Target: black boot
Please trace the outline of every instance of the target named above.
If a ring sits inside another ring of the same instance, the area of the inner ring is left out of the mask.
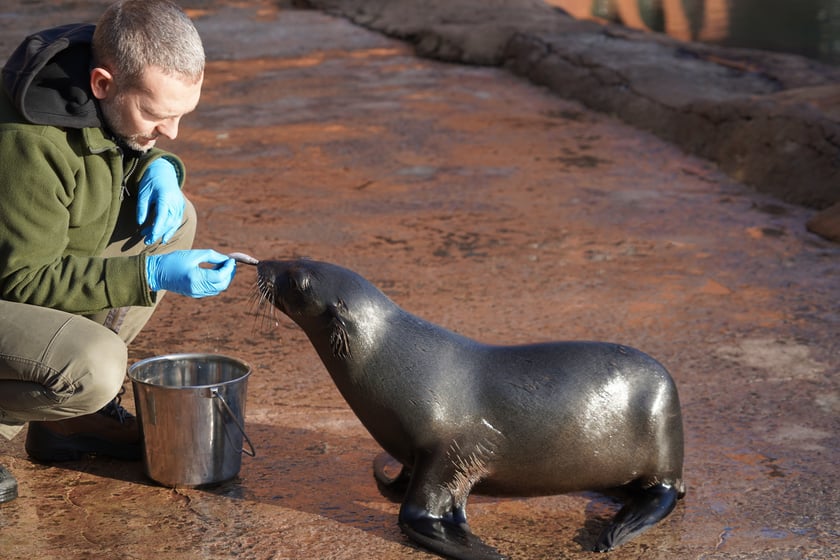
[[[126,460],[140,460],[142,451],[142,446],[137,419],[120,405],[121,396],[124,392],[124,387],[115,398],[98,412],[64,420],[30,422],[25,443],[25,449],[30,457],[41,462],[55,462],[77,460],[86,455],[100,455]]]

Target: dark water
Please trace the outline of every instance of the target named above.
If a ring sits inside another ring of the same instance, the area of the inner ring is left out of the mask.
[[[681,39],[710,42],[730,46],[754,48],[800,54],[834,64],[840,63],[840,0],[591,0],[591,16],[628,24],[637,27],[642,26],[655,31],[666,32]]]

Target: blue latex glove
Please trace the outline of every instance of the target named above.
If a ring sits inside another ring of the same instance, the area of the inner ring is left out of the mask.
[[[151,244],[159,239],[164,243],[168,243],[182,223],[185,206],[185,200],[180,188],[176,171],[174,165],[164,158],[158,158],[149,165],[140,181],[138,196],[136,217],[138,225],[144,225],[148,217],[153,214],[153,222],[142,229],[146,245]]]
[[[149,255],[146,260],[146,271],[149,288],[153,291],[166,290],[195,298],[199,298],[216,295],[227,288],[234,278],[236,267],[234,259],[209,249],[201,250],[184,250],[158,255]],[[212,268],[201,267],[202,262],[212,264]]]

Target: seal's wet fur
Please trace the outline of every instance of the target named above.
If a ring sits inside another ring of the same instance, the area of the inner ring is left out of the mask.
[[[408,314],[360,275],[337,265],[309,260],[261,261],[257,267],[260,295],[303,328],[343,396],[366,428],[387,453],[404,466],[400,475],[390,479],[384,472],[385,457],[377,458],[374,471],[379,484],[403,494],[398,524],[410,538],[440,555],[471,560],[503,558],[499,552],[472,534],[466,520],[466,502],[471,491],[500,496],[535,496],[589,490],[601,491],[620,490],[629,498],[598,540],[594,550],[607,551],[627,541],[667,516],[684,493],[682,420],[676,386],[664,367],[648,355],[627,346],[600,342],[557,342],[515,346],[485,345]]]

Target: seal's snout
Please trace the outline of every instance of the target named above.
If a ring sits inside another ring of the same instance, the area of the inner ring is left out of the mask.
[[[288,275],[289,269],[288,262],[284,261],[260,261],[257,265],[257,287],[262,298],[282,311],[285,311],[282,304],[284,299],[283,295],[285,288],[288,284]]]
[[[264,262],[260,262],[257,266],[257,288],[260,298],[264,301],[276,306],[275,285],[275,281],[274,276],[271,272],[270,268]]]
[[[305,307],[305,300],[311,284],[311,276],[309,268],[300,261],[260,261],[257,267],[257,277],[258,289],[262,298],[287,314],[294,310],[299,311]]]
[[[256,265],[257,269],[257,274],[258,280],[269,280],[273,279],[274,274],[273,273],[272,261],[261,261]]]

